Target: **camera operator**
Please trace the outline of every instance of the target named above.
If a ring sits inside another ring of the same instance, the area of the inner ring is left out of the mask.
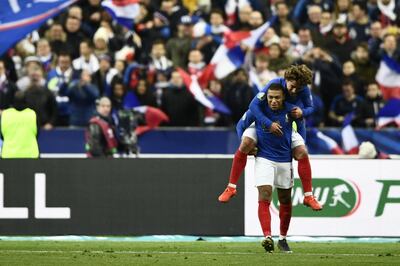
[[[106,97],[101,97],[96,103],[96,108],[97,114],[89,120],[89,125],[86,131],[86,151],[88,157],[112,157],[117,152],[118,142],[116,138],[116,132],[114,124],[111,115],[111,103],[110,99]]]

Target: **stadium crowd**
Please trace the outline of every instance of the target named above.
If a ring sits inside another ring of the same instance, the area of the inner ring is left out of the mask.
[[[136,19],[134,28],[129,30],[116,23],[103,8],[100,0],[81,0],[28,36],[3,55],[0,62],[0,111],[7,108],[12,104],[15,91],[24,91],[30,107],[36,111],[42,128],[50,129],[56,126],[84,127],[96,111],[96,100],[103,96],[109,96],[114,110],[141,105],[157,107],[164,111],[171,119],[164,126],[230,126],[236,123],[247,109],[251,100],[260,88],[271,79],[283,75],[284,69],[292,64],[307,64],[314,72],[312,90],[315,112],[307,119],[308,127],[341,126],[347,113],[354,113],[352,124],[358,127],[375,127],[377,113],[384,105],[386,100],[400,95],[392,95],[391,90],[382,90],[375,79],[382,58],[387,55],[400,65],[400,1],[386,0],[353,1],[349,0],[269,0],[227,0],[223,1],[197,0],[141,0],[140,13]],[[271,23],[254,50],[242,44],[241,48],[246,52],[245,63],[238,69],[223,79],[209,79],[203,89],[204,93],[219,98],[231,111],[230,115],[222,114],[201,105],[186,88],[183,77],[175,68],[180,67],[192,75],[200,76],[223,41],[226,34],[231,31],[250,31],[258,28],[267,21]]]

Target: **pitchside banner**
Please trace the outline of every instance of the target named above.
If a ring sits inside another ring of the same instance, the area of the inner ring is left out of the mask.
[[[400,160],[320,159],[312,159],[314,194],[324,206],[323,212],[314,212],[302,204],[303,193],[300,181],[297,174],[297,164],[292,165],[295,175],[295,184],[292,192],[293,214],[288,235],[327,236],[375,236],[400,237]],[[257,190],[254,186],[254,159],[249,159],[245,170],[245,235],[252,236],[262,235],[257,214],[258,206]],[[279,205],[275,191],[271,206],[272,230],[273,235],[279,235]]]

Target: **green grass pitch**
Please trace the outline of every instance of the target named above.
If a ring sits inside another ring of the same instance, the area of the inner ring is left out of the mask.
[[[259,242],[228,242],[220,243],[200,241],[194,242],[82,242],[47,241],[0,241],[0,265],[124,265],[249,265],[253,266],[260,265],[394,265],[400,265],[400,243],[290,243],[293,254],[284,254],[277,252],[270,254],[265,253]]]

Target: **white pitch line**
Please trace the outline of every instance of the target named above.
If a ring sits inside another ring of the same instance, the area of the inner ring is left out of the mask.
[[[187,255],[193,255],[197,254],[206,255],[252,255],[267,254],[264,252],[207,252],[185,251],[180,252],[178,251],[112,251],[114,250],[106,251],[97,250],[85,251],[71,250],[67,251],[55,250],[0,250],[0,254],[3,253],[49,253],[62,254],[73,253],[71,254],[79,253],[88,254],[92,253],[97,254],[150,254],[155,255],[159,254],[161,255],[165,254],[180,255],[178,254]],[[333,254],[327,253],[297,253],[295,252],[289,255],[312,256],[331,256],[335,257],[346,256],[358,256],[365,257],[384,256],[388,256],[385,254],[345,253],[337,253]],[[273,254],[283,255],[287,256],[289,254],[282,253],[278,251]],[[391,254],[390,257],[400,257],[400,254]]]

